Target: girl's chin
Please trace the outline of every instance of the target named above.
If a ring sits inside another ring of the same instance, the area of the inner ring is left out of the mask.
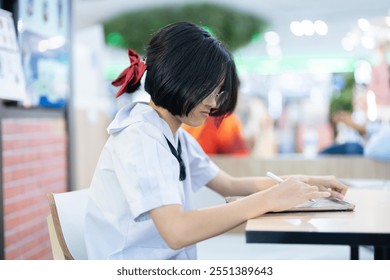
[[[202,120],[191,121],[186,123],[188,125],[194,127],[198,127],[204,124],[205,120],[206,119],[202,119]]]

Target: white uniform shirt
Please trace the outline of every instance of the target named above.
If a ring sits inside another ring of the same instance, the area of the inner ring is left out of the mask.
[[[186,132],[180,128],[174,137],[167,123],[146,103],[133,103],[121,109],[108,128],[110,136],[100,156],[90,187],[90,197],[87,208],[85,230],[85,239],[89,259],[197,259],[195,244],[179,250],[172,250],[161,237],[149,215],[150,210],[169,204],[180,204],[184,210],[192,209],[190,198],[192,192],[197,190],[215,177],[219,169],[208,157],[197,142]],[[186,168],[186,177],[185,181],[179,181],[179,164],[176,158],[172,155],[165,137],[177,148],[180,139],[182,150],[181,156]]]

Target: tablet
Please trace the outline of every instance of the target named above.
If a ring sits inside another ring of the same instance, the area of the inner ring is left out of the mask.
[[[278,213],[285,212],[285,213],[290,212],[309,212],[332,211],[352,211],[355,209],[355,205],[351,203],[345,201],[332,198],[318,198],[320,199],[311,200],[304,203],[298,205],[290,209],[278,212]],[[239,196],[234,196],[230,197],[226,197],[225,199],[227,203],[235,201],[243,197]]]

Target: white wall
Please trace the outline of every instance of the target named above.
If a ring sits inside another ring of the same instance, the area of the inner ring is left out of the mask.
[[[73,102],[75,117],[74,115],[75,127],[75,164],[74,169],[76,189],[88,187],[93,174],[94,169],[102,148],[107,138],[106,128],[111,120],[112,114],[115,109],[115,99],[109,94],[108,85],[104,78],[105,52],[105,45],[103,28],[100,24],[84,29],[75,31],[74,38],[73,62],[74,68],[73,76],[74,92]]]

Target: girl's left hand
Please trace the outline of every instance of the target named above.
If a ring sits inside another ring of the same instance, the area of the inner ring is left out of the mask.
[[[331,193],[331,197],[338,199],[343,200],[348,188],[348,186],[343,183],[334,176],[332,175],[328,175],[330,176],[309,176],[308,179],[308,184],[311,185],[316,186],[318,187],[320,191],[328,191]]]
[[[348,186],[344,184],[334,176],[333,175],[325,176],[316,176],[296,175],[292,175],[294,176],[289,176],[295,178],[306,183],[307,184],[313,186],[317,186],[319,191],[325,191],[330,192],[330,197],[336,198],[342,200],[343,200],[346,193],[347,193],[348,187]]]

